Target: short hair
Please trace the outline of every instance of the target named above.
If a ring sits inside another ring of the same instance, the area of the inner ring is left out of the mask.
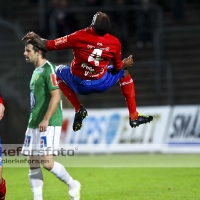
[[[42,58],[47,58],[46,54],[47,52],[48,51],[44,49],[39,46],[34,40],[30,39],[31,40],[27,40],[26,45],[29,44],[33,45],[33,49],[36,53],[37,52],[40,50],[41,52]]]
[[[96,19],[94,16],[92,26],[95,31],[97,34],[102,36],[109,32],[111,28],[111,25],[110,20],[108,16],[101,16],[97,14],[96,15]]]

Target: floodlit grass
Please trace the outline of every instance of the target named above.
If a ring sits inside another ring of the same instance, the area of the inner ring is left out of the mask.
[[[153,154],[151,155],[145,154],[131,155],[112,155],[62,157],[56,159],[64,164],[70,174],[76,179],[80,181],[82,185],[81,196],[81,200],[200,200],[200,168],[199,155],[167,155]],[[24,166],[20,166],[11,167],[11,165],[5,164],[3,174],[7,182],[7,196],[6,200],[32,200],[32,195],[28,180],[28,167]],[[69,199],[67,186],[56,178],[53,174],[43,170],[45,184],[43,189],[44,199],[55,200],[60,200]]]

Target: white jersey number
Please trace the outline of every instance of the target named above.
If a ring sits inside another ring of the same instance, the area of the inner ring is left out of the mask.
[[[99,66],[99,61],[102,60],[101,54],[102,56],[102,50],[98,49],[94,49],[93,51],[88,58],[88,62],[90,62],[94,61],[95,65],[95,66]]]

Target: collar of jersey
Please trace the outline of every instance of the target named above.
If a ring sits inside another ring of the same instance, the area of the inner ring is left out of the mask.
[[[43,67],[47,62],[47,60],[46,60],[43,65],[40,66],[35,69],[34,71],[36,71]]]

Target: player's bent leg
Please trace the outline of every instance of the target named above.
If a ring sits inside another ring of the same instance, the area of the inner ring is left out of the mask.
[[[81,105],[74,91],[67,85],[63,82],[63,80],[58,77],[57,76],[57,80],[59,88],[67,99],[68,99],[71,104],[75,109],[75,111],[78,111]]]
[[[123,95],[126,101],[127,107],[128,107],[129,115],[131,119],[137,119],[138,115],[138,112],[136,110],[136,104],[135,95],[136,97],[134,82],[131,76],[126,69],[125,71],[124,69],[124,77],[122,77],[119,81],[120,87]]]
[[[80,198],[80,194],[81,184],[76,180],[74,180],[66,170],[64,166],[63,165],[59,163],[54,161],[54,157],[53,155],[50,155],[46,156],[41,156],[41,162],[44,168],[51,172],[52,173],[69,187],[69,195],[71,200],[79,200]],[[48,164],[49,163],[51,164]]]
[[[73,130],[76,131],[80,130],[82,126],[82,122],[84,118],[88,115],[87,111],[80,103],[74,91],[70,88],[58,77],[57,78],[58,85],[60,89],[65,96],[70,102],[74,108],[76,113],[75,114],[73,126]]]
[[[122,92],[126,100],[127,105],[129,112],[129,123],[132,128],[135,127],[139,126],[139,125],[148,123],[152,121],[153,120],[153,116],[146,116],[141,114],[136,111],[136,102],[135,98],[136,94],[135,93],[135,89],[134,82],[131,76],[128,71],[129,70],[124,70],[124,77],[119,80],[121,81],[119,81]]]
[[[6,183],[5,179],[1,176],[0,181],[0,200],[5,200],[6,192]],[[1,171],[2,169],[2,167],[0,167]],[[0,173],[2,174],[2,170]]]

